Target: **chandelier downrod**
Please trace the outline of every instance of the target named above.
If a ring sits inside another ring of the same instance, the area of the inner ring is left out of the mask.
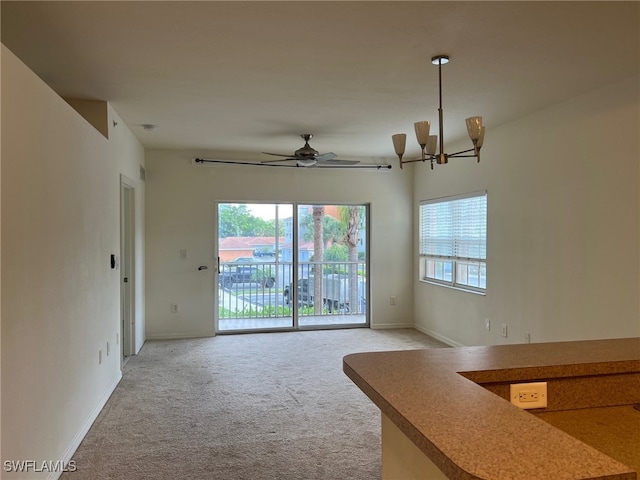
[[[473,148],[450,154],[445,153],[444,148],[443,102],[442,87],[442,66],[450,61],[448,55],[439,55],[432,57],[431,62],[438,66],[439,98],[438,116],[439,120],[439,135],[429,135],[430,121],[421,121],[414,124],[417,139],[421,149],[421,158],[413,160],[403,160],[406,143],[406,133],[392,135],[394,150],[399,159],[401,170],[404,163],[409,163],[429,160],[432,170],[434,161],[438,164],[447,164],[449,158],[464,157],[476,158],[479,164],[480,158],[480,149],[483,145],[485,128],[482,124],[482,117],[478,116],[466,118],[467,131],[473,144]],[[436,146],[439,142],[439,153],[436,155]]]
[[[443,121],[443,110],[442,106],[443,102],[442,97],[442,65],[448,63],[450,57],[442,55],[443,56],[437,56],[432,58],[432,63],[437,62],[438,68],[439,90],[439,107],[438,111],[439,115],[439,122],[440,154],[437,163],[442,164],[446,164],[448,161],[446,154],[444,152],[444,144]],[[431,161],[431,167],[433,170],[433,161]]]

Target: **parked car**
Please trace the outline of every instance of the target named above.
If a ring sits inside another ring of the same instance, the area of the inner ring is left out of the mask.
[[[219,284],[226,288],[231,288],[234,284],[241,283],[257,283],[264,288],[272,288],[275,284],[275,279],[271,274],[271,269],[267,266],[263,266],[242,264],[240,265],[224,264],[219,275]]]

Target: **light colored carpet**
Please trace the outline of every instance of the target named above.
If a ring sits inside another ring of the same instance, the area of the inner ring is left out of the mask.
[[[130,358],[124,370],[123,379],[74,455],[78,471],[62,475],[62,480],[95,479],[127,479],[306,480],[310,479],[365,480],[380,478],[380,412],[342,371],[342,356],[356,352],[446,347],[441,343],[412,329],[376,330],[360,329],[250,334],[198,339],[147,342],[138,356]]]

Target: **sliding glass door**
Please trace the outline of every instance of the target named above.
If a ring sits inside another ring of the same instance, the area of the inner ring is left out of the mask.
[[[216,331],[222,333],[319,328],[333,328],[368,325],[367,306],[367,223],[368,207],[364,205],[319,205],[236,203],[218,203],[217,208],[217,245],[218,267],[216,272],[217,302]]]
[[[291,284],[293,278],[291,262],[283,259],[286,247],[284,243],[285,220],[292,217],[293,208],[292,204],[242,204],[220,203],[218,207],[218,269],[217,273],[218,311],[217,328],[218,332],[231,331],[289,329],[293,328],[292,309],[284,303],[284,287]]]
[[[297,205],[298,228],[297,232],[298,272],[297,285],[298,323],[300,327],[350,326],[367,324],[366,308],[367,300],[367,245],[366,238],[367,208],[363,205]]]

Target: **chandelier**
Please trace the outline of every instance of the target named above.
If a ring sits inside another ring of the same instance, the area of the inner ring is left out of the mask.
[[[482,116],[477,116],[466,118],[467,130],[473,144],[473,148],[449,154],[444,152],[442,93],[442,83],[441,66],[449,62],[449,55],[438,55],[431,58],[431,63],[438,66],[439,82],[439,140],[437,135],[430,135],[430,121],[418,121],[414,125],[417,141],[421,148],[421,158],[413,160],[403,160],[406,142],[406,134],[402,133],[391,135],[395,151],[399,159],[401,170],[403,164],[421,161],[430,161],[433,170],[434,161],[438,164],[447,164],[449,158],[472,157],[480,161],[480,150],[483,144],[485,128],[482,124]],[[439,153],[436,152],[439,143]]]

